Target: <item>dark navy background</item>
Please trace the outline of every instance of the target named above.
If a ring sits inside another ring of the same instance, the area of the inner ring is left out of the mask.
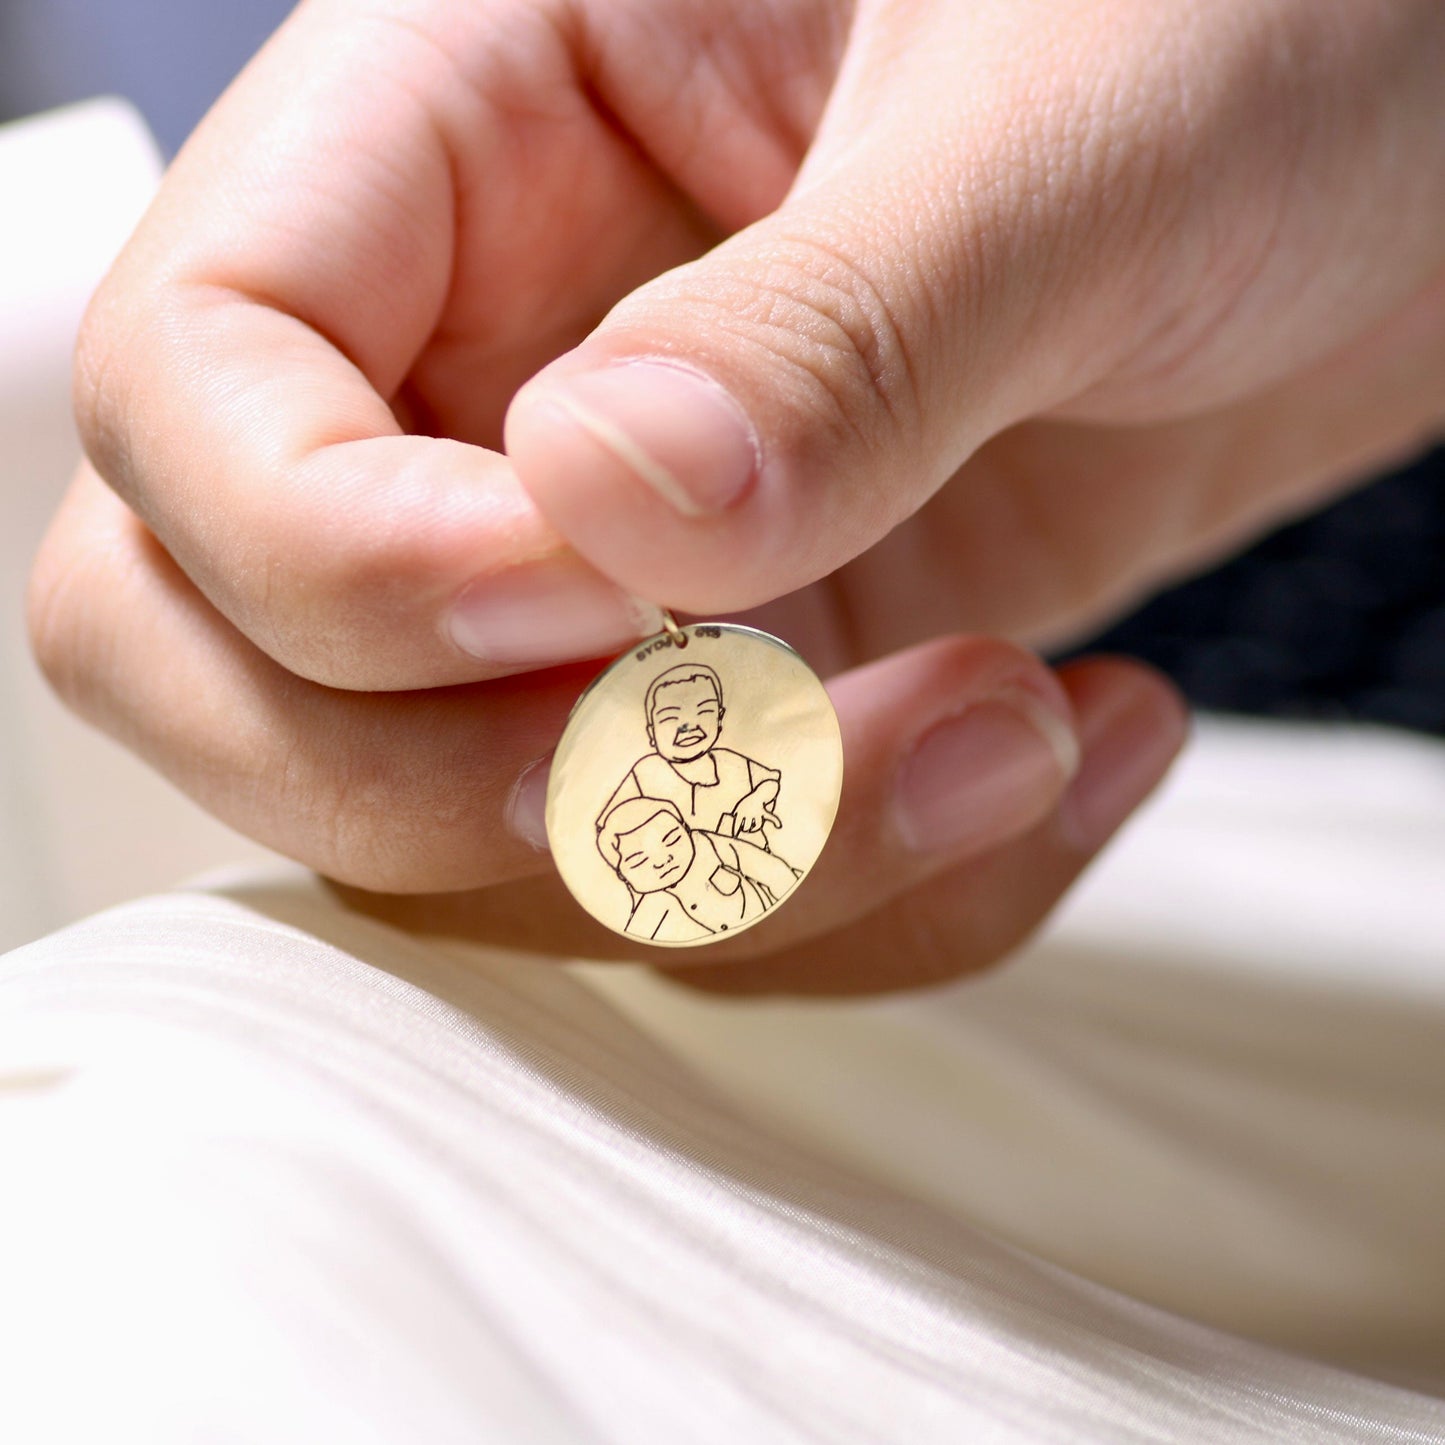
[[[1325,510],[1277,532],[1215,571],[1162,594],[1090,645],[1143,657],[1171,675],[1195,704],[1210,709],[1286,717],[1362,720],[1445,734],[1445,448],[1409,468],[1347,496]]]

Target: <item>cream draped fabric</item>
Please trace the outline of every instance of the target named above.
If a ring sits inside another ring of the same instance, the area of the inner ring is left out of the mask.
[[[1381,735],[1209,725],[1163,800],[1105,861],[1043,941],[996,975],[925,994],[866,1003],[716,1002],[629,970],[576,967],[423,942],[344,913],[300,873],[241,876],[125,906],[9,955],[0,965],[0,1441],[440,1445],[456,1442],[1445,1442],[1445,749]]]

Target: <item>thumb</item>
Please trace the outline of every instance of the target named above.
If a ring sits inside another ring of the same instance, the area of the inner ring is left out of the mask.
[[[506,422],[506,447],[520,478],[545,516],[589,561],[618,584],[659,604],[699,613],[748,608],[817,580],[865,550],[924,503],[989,435],[1051,400],[1066,358],[1042,345],[1037,284],[1002,267],[999,282],[982,285],[993,252],[1006,246],[1017,258],[1027,207],[986,186],[974,204],[941,193],[929,164],[901,167],[891,146],[887,155],[855,159],[697,261],[664,275],[626,298],[579,348],[549,366],[517,394]]]
[[[981,5],[925,0],[921,4],[861,3],[818,133],[785,204],[701,258],[624,298],[592,336],[517,393],[505,431],[517,472],[544,514],[598,569],[634,594],[689,611],[739,610],[782,595],[834,571],[919,508],[996,431],[1040,412],[1114,424],[1175,419],[1217,407],[1290,375],[1388,314],[1438,269],[1438,226],[1415,227],[1417,200],[1380,180],[1433,174],[1416,108],[1380,109],[1400,66],[1431,63],[1422,6],[1270,5],[1060,4],[1047,0]],[[988,497],[987,535],[1058,536],[1060,560],[1073,566],[1104,525],[1087,503],[1047,510],[1001,486]],[[972,567],[971,537],[919,532],[903,556],[929,582]],[[1322,8],[1359,27],[1360,55],[1319,19]],[[1361,265],[1400,229],[1404,265]]]

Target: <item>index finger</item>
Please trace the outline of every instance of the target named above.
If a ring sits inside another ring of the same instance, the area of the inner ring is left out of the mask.
[[[227,619],[289,670],[339,687],[394,688],[447,684],[608,650],[637,635],[632,601],[578,559],[537,515],[493,446],[507,399],[520,380],[587,329],[599,306],[698,245],[694,225],[661,196],[661,184],[595,112],[580,83],[568,35],[550,6],[338,5],[312,0],[284,25],[183,150],[147,218],[98,296],[84,328],[77,369],[77,409],[88,451],[102,473]],[[569,220],[586,222],[588,245],[581,261]]]

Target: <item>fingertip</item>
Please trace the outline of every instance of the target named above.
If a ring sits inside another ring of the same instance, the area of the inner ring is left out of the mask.
[[[762,455],[757,430],[739,403],[715,380],[689,366],[666,359],[638,358],[580,368],[575,358],[540,375],[517,395],[505,419],[506,454],[540,512],[582,555],[615,581],[674,606],[704,611],[739,605],[734,586],[720,585],[716,573],[733,570],[698,560],[727,550],[738,519],[728,516],[744,505],[761,476]]]
[[[1190,711],[1178,689],[1164,675],[1140,663],[1123,658],[1099,657],[1077,662],[1060,673],[1074,707],[1082,762],[1059,810],[1059,833],[1068,846],[1085,856],[1097,851],[1159,785],[1182,750],[1190,731]]]
[[[755,427],[740,404],[713,378],[688,365],[668,359],[642,357],[588,370],[546,377],[518,398],[508,418],[507,441],[538,459],[535,443],[541,427],[543,443],[555,443],[557,430],[571,428],[603,464],[620,467],[626,479],[645,488],[684,518],[720,513],[740,500],[756,479],[761,465],[761,448]]]
[[[982,850],[1023,832],[1056,804],[1067,775],[1050,736],[1039,728],[1036,718],[1040,709],[1017,688],[980,699],[937,722],[915,741],[901,764],[896,784],[895,829],[910,853],[954,858]]]
[[[539,854],[547,854],[550,850],[545,821],[546,799],[551,770],[551,756],[529,764],[520,774],[510,790],[504,811],[510,832]]]

